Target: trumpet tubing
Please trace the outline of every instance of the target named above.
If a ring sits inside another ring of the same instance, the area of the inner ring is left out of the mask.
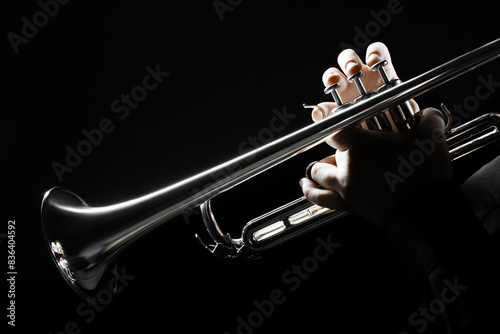
[[[303,197],[282,206],[251,221],[244,226],[241,237],[235,239],[223,232],[216,221],[211,208],[211,199],[223,192],[254,176],[319,144],[346,127],[357,124],[385,131],[401,131],[411,127],[413,121],[411,108],[407,101],[431,90],[466,72],[497,58],[500,54],[500,39],[458,57],[448,62],[405,82],[384,80],[385,84],[377,93],[365,92],[359,84],[360,98],[351,104],[336,103],[340,106],[335,114],[255,150],[182,181],[137,198],[113,205],[98,207],[89,206],[84,200],[73,192],[62,187],[53,188],[46,192],[42,201],[41,212],[43,234],[57,268],[69,285],[84,298],[92,297],[111,261],[126,247],[161,224],[182,213],[199,207],[210,241],[206,244],[198,234],[197,239],[213,254],[224,258],[245,257],[251,258],[258,257],[261,252],[287,241],[312,229],[344,216],[345,212],[334,211],[311,204]],[[499,141],[500,114],[489,114],[449,131],[448,142],[453,160],[457,160]],[[214,184],[211,175],[226,175],[221,181]],[[338,99],[335,86],[326,91]],[[204,189],[195,194],[192,189]],[[382,64],[373,70],[381,71]],[[360,78],[352,77],[355,82]]]

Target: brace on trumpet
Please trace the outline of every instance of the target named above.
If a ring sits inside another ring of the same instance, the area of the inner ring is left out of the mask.
[[[43,235],[55,264],[68,284],[83,297],[92,296],[97,291],[110,264],[122,250],[138,239],[172,218],[195,208],[200,208],[206,230],[206,237],[195,236],[212,254],[222,258],[257,258],[264,251],[288,241],[313,229],[345,216],[347,212],[335,211],[312,204],[302,197],[250,221],[244,226],[240,236],[235,238],[222,231],[216,220],[211,207],[211,198],[323,142],[329,137],[350,126],[357,125],[382,131],[404,131],[413,127],[414,117],[413,109],[408,101],[500,56],[500,39],[478,48],[405,82],[398,80],[390,81],[384,71],[385,61],[374,65],[371,69],[379,72],[384,83],[377,91],[366,92],[360,79],[363,73],[358,73],[348,78],[358,87],[360,95],[353,103],[343,103],[337,91],[338,84],[325,89],[325,94],[331,94],[338,107],[335,112],[319,122],[310,125],[248,153],[184,180],[138,198],[108,206],[93,207],[73,192],[61,187],[52,188],[44,196],[41,209]],[[449,122],[446,130],[448,146],[452,160],[456,161],[500,142],[500,114],[487,114],[454,129],[450,129],[451,117],[446,108],[442,108]],[[226,175],[222,180],[213,184],[211,175]],[[228,167],[238,165],[238,170]],[[196,193],[192,189],[204,189]]]

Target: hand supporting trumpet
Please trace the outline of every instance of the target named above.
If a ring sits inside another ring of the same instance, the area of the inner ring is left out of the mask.
[[[304,178],[299,181],[305,197],[312,202],[324,207],[352,212],[383,227],[390,221],[400,204],[410,195],[437,181],[451,179],[452,171],[447,147],[444,140],[435,140],[432,152],[424,156],[410,173],[402,176],[395,173],[401,166],[402,157],[409,157],[420,148],[415,144],[434,137],[444,138],[445,124],[441,112],[433,108],[428,108],[416,113],[416,127],[404,132],[392,133],[365,129],[359,126],[354,126],[341,132],[325,141],[336,150],[335,154],[323,159],[312,166],[310,172],[311,179]],[[334,84],[341,84],[338,92],[343,102],[351,102],[358,97],[359,93],[354,83],[348,82],[347,78],[361,71],[364,75],[361,80],[367,91],[375,90],[384,84],[379,74],[371,70],[370,66],[387,59],[386,73],[390,80],[397,78],[389,51],[383,43],[373,43],[366,49],[366,65],[353,50],[344,50],[338,57],[339,69],[333,67],[326,70],[322,78],[325,88]],[[338,106],[333,102],[325,102],[318,105],[328,114]],[[312,110],[312,118],[316,123],[325,117],[319,107]],[[411,105],[415,111],[419,110],[417,103],[412,100]],[[391,180],[394,175],[400,179]]]
[[[430,296],[422,305],[427,305],[438,298],[444,282],[454,282],[465,288],[461,295],[465,304],[444,305],[443,310],[446,315],[446,327],[458,333],[479,332],[491,332],[492,326],[499,328],[495,320],[500,312],[500,307],[494,307],[486,301],[500,299],[499,274],[497,269],[500,249],[491,237],[495,237],[499,222],[490,222],[487,230],[478,219],[477,210],[471,210],[470,203],[461,193],[452,178],[452,168],[445,136],[445,123],[441,112],[433,108],[420,109],[415,101],[409,102],[416,113],[412,128],[401,132],[387,132],[355,126],[343,130],[325,141],[337,152],[309,166],[306,177],[299,181],[307,200],[324,207],[352,212],[382,227],[389,247],[401,258],[398,262],[409,273],[407,279],[421,288],[421,295]],[[398,78],[387,47],[381,43],[374,43],[367,48],[365,65],[353,50],[344,50],[338,57],[339,68],[329,68],[323,75],[323,82],[326,87],[339,83],[338,94],[343,102],[351,102],[359,96],[358,89],[346,79],[359,72],[365,72],[361,80],[367,91],[376,89],[384,83],[378,74],[369,67],[383,60],[387,60],[386,72],[390,80]],[[498,173],[487,172],[497,170],[500,159],[496,158],[481,169],[466,183],[468,192],[494,194],[498,193]],[[312,111],[312,118],[316,123],[335,110],[337,104],[325,101]],[[413,161],[415,166],[402,166],[404,161]],[[487,205],[493,208],[494,199],[488,199]],[[396,174],[397,182],[387,176]],[[476,182],[485,177],[488,182]],[[442,333],[443,329],[436,326],[437,332]],[[420,332],[428,328],[424,327],[416,329]]]

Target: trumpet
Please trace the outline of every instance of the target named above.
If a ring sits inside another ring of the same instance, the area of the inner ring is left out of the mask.
[[[350,126],[358,125],[383,131],[404,131],[413,125],[413,112],[408,101],[437,87],[500,56],[500,38],[447,62],[405,82],[388,80],[383,71],[384,63],[375,65],[372,69],[379,71],[385,83],[377,92],[366,92],[359,79],[362,73],[351,77],[360,91],[360,97],[352,103],[343,104],[336,92],[337,86],[328,87],[324,92],[332,95],[338,105],[336,112],[322,120],[245,154],[184,180],[137,198],[107,206],[91,206],[77,194],[63,187],[55,187],[45,193],[41,206],[41,217],[43,234],[53,260],[64,279],[81,297],[95,301],[95,295],[108,268],[120,252],[140,238],[171,219],[190,210],[200,209],[209,242],[204,242],[198,234],[194,237],[213,255],[222,258],[258,258],[262,252],[293,239],[311,230],[346,216],[347,212],[333,210],[315,205],[301,197],[252,220],[243,227],[240,237],[234,238],[222,231],[213,214],[211,201],[214,197],[263,172],[303,152],[324,142],[327,138]],[[457,161],[500,142],[500,113],[487,114],[450,130],[451,114],[443,107],[448,119],[447,139],[451,160]],[[220,181],[213,183],[212,175],[225,175]],[[204,189],[196,192],[192,189]]]

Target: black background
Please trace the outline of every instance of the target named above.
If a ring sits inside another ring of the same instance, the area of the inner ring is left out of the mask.
[[[393,260],[385,249],[378,229],[354,217],[321,229],[285,247],[266,253],[262,260],[226,262],[213,259],[194,240],[192,227],[184,216],[175,218],[128,249],[119,259],[118,266],[135,277],[126,288],[89,323],[75,311],[82,300],[67,286],[53,265],[42,236],[39,209],[44,192],[59,184],[74,190],[93,205],[105,205],[139,196],[204,170],[238,155],[238,146],[268,127],[276,109],[294,115],[283,131],[272,134],[277,138],[310,123],[309,111],[302,108],[302,102],[314,103],[326,100],[320,76],[329,66],[335,66],[341,42],[360,47],[363,59],[365,46],[355,45],[356,27],[362,31],[390,1],[244,1],[224,13],[221,21],[211,1],[72,1],[59,7],[59,12],[15,53],[6,35],[10,32],[21,34],[23,15],[30,19],[40,8],[36,1],[13,1],[2,3],[3,71],[1,138],[1,233],[5,233],[8,220],[16,220],[16,330],[34,328],[41,333],[60,333],[68,322],[75,321],[82,333],[128,332],[133,330],[171,332],[237,333],[238,317],[245,318],[256,309],[252,302],[268,299],[272,290],[281,289],[287,299],[254,331],[258,333],[355,333],[374,332],[397,333],[408,328],[407,317],[418,308],[393,269]],[[401,12],[368,38],[388,45],[401,80],[408,79],[498,37],[497,5],[493,2],[448,2],[400,0]],[[323,146],[308,155],[217,199],[214,207],[223,225],[236,232],[246,221],[301,195],[298,183],[308,162],[330,153]],[[74,147],[84,138],[81,131],[95,129],[103,118],[111,118],[116,128],[59,183],[51,165],[55,161],[64,163],[67,145]],[[421,106],[462,103],[464,98],[474,94],[478,76],[500,78],[496,61],[418,99]],[[342,246],[293,292],[281,278],[284,272],[311,255],[319,237],[330,236]],[[171,74],[121,121],[110,109],[111,102],[141,83],[147,66],[156,67]],[[489,112],[494,105],[497,93],[481,104],[478,113]],[[1,293],[3,313],[8,303],[6,287]],[[3,246],[1,259],[6,277],[7,255]]]

